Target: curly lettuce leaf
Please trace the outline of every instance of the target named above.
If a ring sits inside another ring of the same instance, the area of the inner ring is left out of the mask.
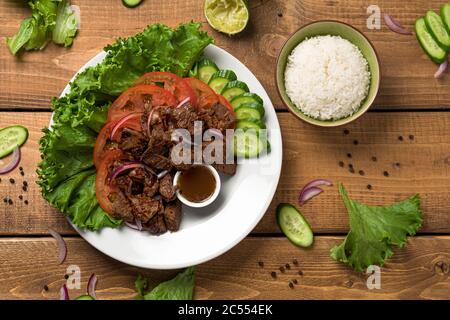
[[[161,283],[148,293],[145,293],[148,285],[148,281],[144,278],[139,275],[135,283],[136,289],[138,293],[137,299],[150,300],[192,300],[195,283],[195,267],[189,267],[184,271],[180,273],[174,278],[165,282]]]
[[[40,150],[43,158],[38,167],[38,183],[41,188],[43,197],[53,206],[69,217],[76,226],[83,229],[96,230],[105,227],[118,227],[122,221],[113,219],[99,207],[95,194],[95,169],[93,165],[93,151],[98,133],[106,121],[109,106],[119,94],[131,86],[136,79],[146,72],[164,70],[176,71],[180,76],[185,76],[207,45],[213,41],[205,32],[200,31],[200,23],[189,23],[174,29],[158,24],[147,27],[143,32],[126,39],[119,39],[112,45],[105,48],[108,53],[105,59],[94,67],[88,68],[77,76],[71,86],[70,92],[62,98],[53,98],[52,103],[54,111],[52,129],[43,129],[44,135],[40,141]]]
[[[52,33],[52,40],[56,43],[67,47],[72,45],[74,37],[76,36],[77,30],[77,26],[78,22],[76,17],[74,13],[70,7],[70,1],[66,0],[62,0],[58,5],[57,9],[57,13],[56,17],[55,26]]]
[[[393,246],[403,247],[406,243],[407,239],[407,235],[413,236],[421,226],[423,221],[422,214],[420,207],[420,199],[418,195],[414,195],[407,199],[389,206],[369,206],[350,199],[344,187],[341,183],[338,188],[348,212],[350,221],[350,230],[345,240],[339,245],[331,249],[331,257],[336,260],[348,265],[353,268],[358,272],[363,272],[369,265],[383,265],[386,259],[390,258],[393,254]]]

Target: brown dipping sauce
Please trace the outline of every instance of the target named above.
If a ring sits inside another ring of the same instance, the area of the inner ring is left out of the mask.
[[[189,201],[198,203],[206,200],[213,195],[214,191],[215,191],[217,182],[213,174],[207,167],[203,166],[193,166],[188,170],[180,173],[177,183],[178,188],[181,195]]]

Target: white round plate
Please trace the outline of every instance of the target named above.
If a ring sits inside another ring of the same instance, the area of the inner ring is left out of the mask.
[[[247,84],[251,92],[258,94],[264,101],[264,105],[266,112],[266,124],[269,131],[269,139],[271,146],[271,152],[260,159],[252,159],[238,165],[236,176],[228,177],[222,176],[222,190],[217,200],[212,204],[204,208],[199,209],[183,207],[183,217],[180,230],[173,233],[168,232],[162,235],[157,236],[123,227],[117,229],[105,228],[98,232],[84,231],[74,227],[84,239],[97,249],[107,255],[126,264],[144,268],[157,269],[173,269],[196,265],[212,259],[222,254],[233,247],[249,234],[263,216],[269,206],[276,190],[279,180],[282,162],[282,142],[278,120],[273,106],[264,88],[250,70],[237,59],[226,51],[214,45],[209,45],[204,52],[205,56],[212,59],[222,69],[230,69],[234,71],[239,79]],[[81,72],[88,67],[94,66],[103,60],[107,53],[101,52],[80,69],[77,74]],[[60,96],[63,96],[70,91],[69,83]]]

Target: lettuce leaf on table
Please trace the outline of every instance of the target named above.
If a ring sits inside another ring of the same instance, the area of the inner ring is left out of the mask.
[[[71,84],[71,90],[65,97],[52,99],[52,105],[54,112],[52,129],[43,129],[44,135],[39,142],[42,159],[38,166],[38,183],[41,188],[43,197],[53,206],[69,217],[75,225],[83,229],[97,230],[103,227],[115,227],[120,225],[121,221],[110,218],[99,206],[95,194],[95,169],[93,165],[93,150],[98,133],[106,121],[108,108],[117,96],[131,86],[134,81],[144,73],[154,71],[170,71],[184,77],[202,53],[205,47],[214,41],[204,32],[200,31],[200,23],[187,23],[173,29],[161,24],[151,25],[137,35],[124,39],[119,39],[113,44],[104,48],[108,55],[101,63],[80,73]]]
[[[344,187],[341,183],[338,188],[348,212],[350,221],[350,230],[345,239],[341,244],[331,249],[331,257],[336,260],[353,267],[357,272],[363,272],[369,265],[383,265],[386,259],[390,258],[393,254],[393,246],[403,247],[406,243],[407,239],[407,235],[413,236],[421,226],[423,219],[420,207],[420,199],[418,195],[414,195],[407,199],[389,206],[369,206],[350,199]]]

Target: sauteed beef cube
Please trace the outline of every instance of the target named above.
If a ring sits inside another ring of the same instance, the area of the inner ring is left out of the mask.
[[[144,185],[143,194],[148,197],[152,197],[158,192],[159,188],[159,183],[157,179],[153,174],[151,177],[146,179]]]
[[[213,164],[213,166],[218,172],[229,175],[233,175],[236,173],[237,167],[237,163],[233,163],[231,164]]]
[[[112,203],[112,216],[117,219],[122,219],[126,221],[130,222],[134,221],[133,208],[127,197],[125,195],[121,190],[117,190],[119,191],[112,193],[109,195],[109,199]]]
[[[132,181],[132,195],[140,194],[144,194],[149,197],[153,197],[157,193],[159,189],[159,184],[156,176],[150,173],[143,168],[136,168],[129,173],[129,177]],[[136,191],[141,190],[138,192]]]
[[[179,108],[171,109],[170,116],[171,126],[171,130],[181,128],[187,129],[192,136],[194,133],[194,122],[198,120],[198,115],[196,109],[188,103],[183,106]]]
[[[140,160],[153,169],[160,170],[171,169],[172,165],[170,159],[166,157],[156,153],[153,153],[151,149],[149,147],[143,154]]]
[[[181,223],[182,215],[182,208],[181,203],[178,199],[174,201],[169,203],[166,207],[164,211],[164,219],[168,230],[171,231],[178,231]]]
[[[121,137],[119,143],[119,148],[124,151],[130,153],[134,155],[140,155],[145,149],[147,145],[147,140],[143,134],[137,131],[128,128],[124,128],[121,134]]]
[[[161,180],[160,178],[159,187],[159,192],[163,198],[164,200],[169,201],[173,200],[175,197],[175,188],[173,185],[173,177],[171,173],[167,173]]]
[[[144,223],[148,222],[152,217],[160,212],[163,212],[164,208],[161,201],[141,195],[136,196],[132,196],[129,198],[132,205],[133,205],[135,217]]]
[[[164,220],[164,218],[163,214],[157,214],[147,222],[144,226],[146,230],[153,234],[161,234],[166,232],[167,230]]]
[[[234,118],[228,109],[224,106],[220,104],[216,104],[210,108],[204,109],[200,111],[199,115],[200,119],[204,122],[204,126],[208,128],[215,128],[220,130],[231,129],[235,129],[235,122]]]

